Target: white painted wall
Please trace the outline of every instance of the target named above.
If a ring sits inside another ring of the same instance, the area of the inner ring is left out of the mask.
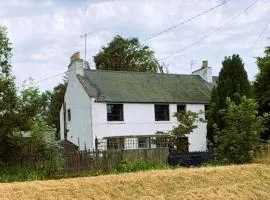
[[[63,140],[64,140],[64,124],[63,109],[63,104],[60,111],[60,139]]]
[[[107,116],[106,103],[93,102],[93,123],[93,136],[102,139],[103,137],[114,136],[141,135],[148,135],[155,134],[159,131],[167,132],[177,125],[177,120],[173,115],[177,110],[177,104],[169,104],[170,117],[170,121],[155,121],[154,104],[148,104],[128,103],[123,105],[124,113],[124,122],[107,122]],[[189,135],[189,151],[206,151],[206,123],[198,122],[198,127],[193,133]],[[204,111],[204,105],[194,104],[188,104],[186,109],[195,112]]]
[[[160,131],[167,132],[177,125],[177,120],[173,115],[177,110],[177,104],[169,104],[170,121],[155,121],[155,117],[154,104],[127,103],[123,105],[124,113],[124,122],[107,122],[107,104],[105,103],[95,102],[94,99],[90,99],[77,77],[76,73],[82,74],[83,65],[83,61],[77,60],[72,63],[69,68],[68,81],[67,89],[65,94],[66,110],[71,109],[71,121],[67,121],[67,128],[69,131],[67,135],[67,139],[77,145],[82,149],[86,148],[89,149],[95,148],[95,138],[101,139],[104,137],[112,136],[143,135],[153,135]],[[198,122],[198,128],[192,133],[188,137],[190,145],[189,147],[189,151],[203,151],[207,150],[206,143],[206,123]],[[198,104],[188,104],[186,109],[195,112],[199,112],[200,110],[204,110],[204,105]],[[60,117],[61,139],[64,140],[64,134],[63,111],[63,107],[60,112]],[[136,142],[137,140],[132,139]]]
[[[207,141],[206,137],[207,131],[207,123],[201,122],[198,119],[198,124],[197,122],[198,127],[189,135],[188,139],[190,144],[189,149],[189,151],[206,151],[207,149]],[[202,111],[205,112],[205,108],[204,105],[196,104],[188,104],[186,109],[194,112],[198,112]],[[205,119],[205,115],[203,114],[201,114],[201,118]]]
[[[83,87],[76,76],[76,73],[82,73],[83,65],[83,61],[77,60],[72,63],[69,68],[68,79],[68,84],[67,89],[65,94],[66,110],[66,116],[67,114],[67,110],[71,108],[71,121],[69,121],[67,116],[67,129],[69,130],[67,134],[67,139],[77,145],[79,145],[80,150],[81,149],[93,147],[93,142],[94,144],[91,126],[91,101],[89,97],[85,91]],[[64,140],[63,126],[64,128],[63,119],[61,121],[61,140]]]

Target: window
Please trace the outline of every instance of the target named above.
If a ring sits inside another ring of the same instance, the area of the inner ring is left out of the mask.
[[[186,111],[186,105],[177,105],[177,112]]]
[[[123,121],[123,104],[107,104],[107,121]]]
[[[110,150],[124,149],[125,145],[125,139],[123,138],[108,138],[107,141],[107,149]]]
[[[68,117],[68,121],[71,121],[71,109],[68,109],[67,112]]]
[[[155,105],[155,121],[169,121],[169,105]]]
[[[139,137],[138,140],[138,148],[149,148],[149,138],[147,137]]]
[[[156,144],[156,147],[159,148],[164,147],[168,147],[168,142],[170,140],[166,137],[156,137],[156,142],[155,140]]]

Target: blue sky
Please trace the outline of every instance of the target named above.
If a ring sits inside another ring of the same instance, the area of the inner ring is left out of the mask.
[[[224,0],[146,0],[94,0],[90,1],[82,0],[73,1],[63,0],[59,1],[47,0],[0,0],[0,24],[7,26],[13,47],[13,56],[12,61],[14,73],[18,87],[21,88],[23,81],[32,78],[36,81],[58,74],[67,70],[71,54],[77,51],[84,52],[84,42],[80,35],[91,31],[96,32],[88,36],[87,49],[87,60],[91,63],[91,68],[95,68],[92,58],[102,46],[107,44],[114,36],[118,34],[124,37],[137,37],[142,40],[151,35],[187,19],[224,1]],[[189,74],[201,66],[201,60],[208,60],[215,76],[221,68],[221,63],[224,57],[237,53],[242,57],[250,80],[254,80],[254,75],[258,72],[254,57],[263,55],[264,46],[269,45],[270,25],[264,32],[251,50],[247,52],[263,30],[270,21],[270,0],[260,0],[236,19],[222,29],[196,45],[178,54],[175,54],[225,23],[253,2],[255,0],[231,0],[231,1],[211,12],[144,43],[154,50],[158,59],[171,56],[163,61],[171,73]],[[63,79],[59,76],[36,84],[43,90],[51,89]]]

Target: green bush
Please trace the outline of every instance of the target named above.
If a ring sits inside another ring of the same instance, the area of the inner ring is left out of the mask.
[[[0,182],[7,182],[22,181],[39,180],[45,179],[45,175],[40,172],[24,168],[17,166],[13,166],[15,167],[0,168]]]
[[[150,163],[143,161],[122,161],[122,162],[112,167],[109,171],[111,173],[117,173],[130,172],[143,171],[147,170],[162,169],[166,169],[170,168],[170,166],[162,164],[156,164]]]
[[[252,99],[247,99],[246,97],[242,97],[239,105],[227,98],[227,109],[222,110],[222,114],[224,122],[225,122],[223,130],[217,130],[217,134],[216,139],[218,146],[215,151],[217,158],[220,162],[229,164],[234,163],[239,164],[243,163],[250,162],[255,158],[255,152],[259,139],[260,134],[264,129],[263,122],[264,118],[257,115],[257,103]]]

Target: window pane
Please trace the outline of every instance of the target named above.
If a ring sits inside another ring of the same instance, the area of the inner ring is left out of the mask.
[[[109,150],[114,149],[118,149],[117,140],[117,138],[108,138],[107,141],[107,149]]]
[[[71,121],[71,110],[69,108],[67,112],[68,116],[68,121]]]
[[[107,120],[110,121],[123,121],[123,104],[107,104]]]
[[[177,112],[186,111],[186,105],[177,105]]]
[[[156,146],[157,148],[164,147],[168,147],[168,138],[164,137],[157,137],[156,140]]]
[[[125,138],[108,138],[107,141],[107,149],[110,150],[124,149],[125,147]]]
[[[155,120],[158,121],[169,121],[169,105],[155,105]]]
[[[149,148],[149,138],[147,137],[139,137],[138,140],[138,148]]]

